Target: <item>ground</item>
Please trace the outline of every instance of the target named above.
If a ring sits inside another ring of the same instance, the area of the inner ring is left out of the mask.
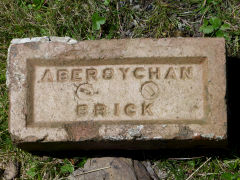
[[[82,167],[88,156],[58,158],[50,156],[44,156],[34,155],[23,151],[17,148],[12,144],[8,130],[8,90],[6,86],[6,64],[7,52],[11,39],[16,38],[43,36],[68,36],[78,40],[97,39],[131,38],[150,37],[156,38],[171,37],[224,37],[226,41],[227,57],[231,57],[240,58],[240,0],[128,0],[124,1],[110,0],[101,0],[97,1],[91,0],[74,1],[68,0],[1,0],[0,3],[0,178],[9,161],[15,162],[18,166],[19,172],[16,179],[58,179],[66,177],[75,169]],[[147,152],[143,153],[145,160],[149,159],[151,163],[156,165],[163,174],[162,178],[169,179],[186,179],[194,172],[192,179],[240,179],[240,159],[233,149],[226,155],[219,154],[214,153],[194,158],[189,154],[187,159],[183,158],[184,154],[177,155],[179,159],[169,157],[153,156],[148,156]]]

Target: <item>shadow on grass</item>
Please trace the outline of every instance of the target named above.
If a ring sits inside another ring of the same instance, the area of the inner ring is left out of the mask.
[[[240,98],[240,80],[239,82],[240,74],[240,58],[228,57],[226,67],[228,68],[226,69],[227,75],[227,89],[226,98],[227,102],[228,122],[228,139],[229,149],[231,150],[240,148]]]
[[[74,147],[74,144],[69,143],[69,144],[62,145],[58,143],[46,144],[46,149],[41,149],[44,151],[38,152],[32,152],[33,154],[38,155],[44,155],[61,158],[85,156],[90,158],[93,157],[102,157],[106,156],[121,157],[127,157],[140,160],[153,159],[175,158],[182,157],[214,156],[227,157],[234,155],[240,156],[239,147],[240,149],[240,121],[238,112],[240,112],[240,106],[238,106],[239,102],[240,86],[238,85],[240,76],[240,58],[227,57],[226,71],[227,73],[227,91],[226,95],[228,118],[228,146],[225,148],[214,148],[213,149],[214,145],[207,149],[207,145],[211,145],[212,142],[207,142],[206,146],[202,146],[194,145],[194,141],[189,141],[190,148],[185,149],[181,148],[181,144],[181,141],[176,141],[176,147],[180,147],[180,148],[165,149],[151,150],[91,150],[61,151],[53,151],[50,149],[61,149],[65,146]],[[104,148],[104,144],[99,144],[99,146],[97,145],[99,149]],[[152,142],[146,142],[147,147]],[[128,144],[133,147],[138,144]],[[41,142],[38,145],[34,144],[33,146],[41,146]],[[170,144],[174,145],[175,141]],[[92,145],[89,146],[94,149]],[[117,146],[121,147],[121,144]],[[34,148],[38,150],[38,147]]]

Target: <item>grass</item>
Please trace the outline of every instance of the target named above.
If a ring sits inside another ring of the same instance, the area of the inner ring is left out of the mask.
[[[212,158],[203,166],[195,173],[196,169],[202,165],[209,159],[204,158],[199,158],[191,160],[167,160],[161,161],[161,159],[158,163],[158,166],[161,170],[166,172],[167,179],[187,179],[190,175],[194,173],[193,178],[194,179],[227,179],[225,180],[235,179],[239,178],[239,174],[237,173],[239,170],[239,160],[238,158],[230,159],[224,159],[220,159],[222,158],[216,156]]]
[[[61,159],[57,158],[36,156],[15,147],[12,143],[7,129],[8,109],[8,90],[5,84],[7,50],[9,46],[11,39],[16,38],[43,36],[69,36],[78,40],[97,39],[130,38],[151,37],[155,38],[174,37],[199,37],[208,36],[212,37],[224,35],[226,39],[227,45],[226,45],[228,56],[233,57],[240,57],[240,4],[239,0],[145,0],[120,1],[108,0],[103,1],[85,0],[80,1],[74,0],[57,0],[53,1],[35,0],[1,0],[0,3],[0,165],[2,169],[11,159],[19,163],[20,170],[18,179],[57,179],[68,176],[75,169],[82,166],[86,160],[86,157],[78,157]],[[211,160],[197,172],[193,175],[193,179],[239,179],[240,167],[240,158],[230,155],[226,157],[213,156]],[[197,169],[207,159],[203,157],[195,159],[185,160],[156,159],[151,161],[161,168],[160,169],[166,179],[185,179]],[[220,19],[220,25],[211,31],[203,30],[204,22],[211,21],[211,17]],[[223,24],[227,24],[228,28],[219,34],[218,31]]]

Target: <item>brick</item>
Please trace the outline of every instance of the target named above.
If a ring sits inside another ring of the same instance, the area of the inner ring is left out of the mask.
[[[144,149],[200,147],[219,147],[226,146],[227,141],[227,117],[225,97],[226,90],[225,53],[225,42],[223,38],[181,38],[159,39],[135,39],[84,41],[78,42],[70,38],[46,37],[27,39],[14,39],[9,49],[7,75],[7,84],[9,88],[10,107],[9,116],[9,131],[14,142],[21,147],[30,150],[105,149]]]

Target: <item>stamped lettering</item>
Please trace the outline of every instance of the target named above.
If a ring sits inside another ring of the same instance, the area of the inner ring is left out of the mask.
[[[64,82],[68,80],[69,78],[69,74],[68,70],[64,69],[61,69],[57,70],[57,81],[62,82]]]
[[[112,64],[98,65],[89,63],[89,65],[74,64],[62,66],[44,66],[44,64],[35,68],[36,73],[34,88],[34,103],[38,103],[40,106],[51,108],[51,112],[56,112],[53,117],[55,121],[64,121],[63,117],[69,118],[73,121],[86,121],[88,120],[101,121],[107,120],[112,121],[132,120],[130,121],[152,120],[159,121],[166,120],[178,121],[179,119],[186,121],[198,118],[199,119],[204,118],[205,114],[204,83],[204,63],[191,63],[187,64],[174,62],[171,64],[161,63],[161,61],[149,64],[139,64],[131,63],[131,58],[127,64]],[[45,113],[36,114],[36,120],[40,120],[44,121],[51,114]],[[39,94],[38,88],[45,89],[46,94]],[[179,103],[190,97],[191,97],[187,104]],[[62,92],[60,95],[55,92]],[[166,92],[171,92],[171,96]]]
[[[193,74],[192,69],[192,67],[183,67],[185,66],[181,67],[181,79],[191,79],[193,75],[192,72]]]
[[[78,82],[82,81],[81,72],[82,74],[82,69],[73,69],[72,72],[72,77],[71,75],[72,81],[74,81]]]
[[[53,78],[50,70],[48,69],[46,69],[43,74],[42,79],[41,77],[41,81],[46,82],[53,82]]]
[[[138,67],[134,69],[136,70],[133,71],[134,76],[136,79],[140,79],[144,78],[145,75],[142,73],[141,72],[141,71],[145,71],[146,70],[142,67]]]
[[[102,75],[103,79],[105,79],[109,80],[113,78],[114,71],[113,68],[107,68],[103,70],[103,77]]]
[[[149,70],[149,79],[153,79],[154,78],[159,79],[160,77],[160,69],[161,68],[157,67],[155,69],[154,71],[152,67],[150,67]]]
[[[81,117],[87,115],[88,113],[88,105],[86,104],[81,104],[77,105],[77,115]]]
[[[97,103],[99,104],[95,104],[94,106],[94,110],[93,113],[94,111],[94,116],[99,116],[97,115],[105,116],[106,114],[106,105],[105,104]]]
[[[47,68],[42,73],[41,82],[54,82],[54,74],[56,74],[56,81],[61,82],[69,81],[70,82],[84,82],[102,80],[109,80],[114,79],[114,76],[117,76],[117,78],[121,78],[121,80],[125,80],[129,78],[133,78],[137,80],[143,79],[148,80],[174,79],[179,80],[185,80],[192,79],[194,74],[193,73],[193,66],[181,66],[177,67],[169,66],[168,68],[154,67],[156,68],[150,67],[149,68],[143,67],[138,67],[136,64],[136,67],[118,68],[120,69],[109,67],[110,68],[105,68],[100,71],[94,68],[76,68],[51,70]]]

